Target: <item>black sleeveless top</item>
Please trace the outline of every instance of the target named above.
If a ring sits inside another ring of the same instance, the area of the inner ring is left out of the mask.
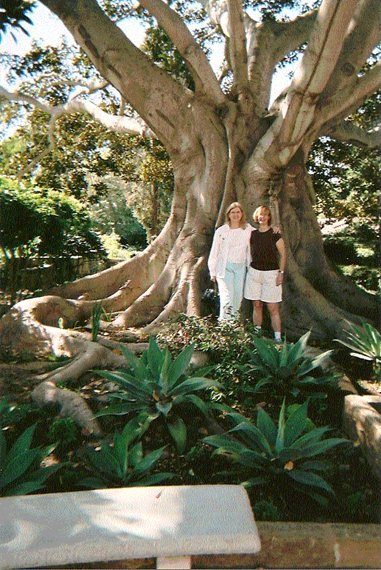
[[[274,233],[272,228],[270,228],[264,232],[254,229],[251,234],[250,241],[250,247],[252,259],[251,266],[253,268],[264,271],[279,269],[278,252],[276,245],[277,241],[282,237],[280,233]]]

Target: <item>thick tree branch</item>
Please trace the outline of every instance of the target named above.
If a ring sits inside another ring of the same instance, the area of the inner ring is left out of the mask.
[[[318,10],[314,10],[287,22],[271,22],[264,24],[272,30],[273,40],[273,52],[275,60],[279,61],[289,53],[296,49],[308,40],[313,29],[317,16]]]
[[[42,102],[39,99],[20,92],[11,92],[0,86],[0,99],[3,98],[12,101],[29,104],[49,114],[55,122],[60,116],[75,113],[87,113],[98,122],[112,131],[127,134],[138,135],[149,138],[155,138],[154,134],[142,120],[124,116],[110,114],[104,111],[93,103],[87,100],[75,98],[63,105],[52,106]]]
[[[191,33],[180,16],[165,3],[161,0],[141,0],[140,4],[149,11],[150,14],[155,17],[159,25],[165,30],[180,53],[186,62],[192,74],[196,87],[196,92],[200,91],[209,97],[213,98],[214,102],[222,105],[225,101],[225,97],[221,89],[217,79],[204,52],[194,39]]]
[[[139,135],[148,138],[156,138],[156,136],[148,126],[140,119],[118,115],[113,115],[105,112],[92,102],[84,100],[74,100],[63,106],[63,112],[67,113],[72,112],[85,112],[91,115],[99,123],[113,131],[126,134]]]
[[[327,100],[331,95],[353,83],[353,79],[361,69],[374,48],[381,41],[381,2],[378,0],[362,0],[357,6],[350,23],[348,33],[334,71],[323,95]]]
[[[199,0],[199,3],[203,6],[207,13],[212,24],[213,24],[219,28],[225,37],[230,37],[229,27],[229,23],[228,6],[226,0]]]
[[[339,0],[323,0],[319,10],[314,29],[302,60],[296,72],[290,87],[289,93],[281,110],[284,117],[279,134],[280,144],[289,146],[299,144],[312,123],[319,98],[326,85],[338,59],[349,23],[358,0],[347,0],[343,3]]]
[[[234,81],[238,88],[238,92],[242,88],[246,88],[248,80],[247,58],[246,43],[246,37],[244,21],[245,17],[242,7],[241,0],[227,0],[229,19],[228,25],[230,42],[229,40],[230,61],[234,77]]]
[[[328,130],[324,134],[328,135],[333,138],[345,142],[349,142],[357,146],[370,148],[374,148],[381,145],[381,125],[376,129],[370,131],[366,131],[353,123],[344,120],[341,124]]]
[[[52,107],[49,105],[41,101],[37,98],[29,95],[18,92],[11,92],[4,88],[5,87],[0,86],[0,99],[5,99],[11,101],[29,104],[38,109],[46,113],[51,114]]]
[[[183,132],[188,129],[191,118],[188,107],[190,93],[184,87],[152,62],[148,57],[128,39],[125,35],[106,15],[95,0],[42,0],[43,4],[55,13],[63,22],[103,77],[112,84],[148,124],[169,150],[176,150],[183,141]]]
[[[353,112],[371,95],[381,89],[381,62],[378,62],[372,69],[360,77],[357,78],[343,90],[339,90],[331,100],[329,104],[323,105],[319,113],[316,117],[316,124],[317,126],[331,122],[337,122],[346,117]]]
[[[256,105],[260,112],[264,112],[269,103],[270,92],[275,67],[280,60],[291,51],[299,47],[303,42],[307,41],[311,33],[316,17],[317,11],[313,11],[290,22],[264,22],[259,24],[252,20],[246,25],[248,60],[248,70],[251,89],[256,101]]]

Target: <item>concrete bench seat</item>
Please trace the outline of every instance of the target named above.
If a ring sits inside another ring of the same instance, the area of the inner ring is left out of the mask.
[[[157,558],[157,568],[191,568],[191,555],[204,554],[226,554],[255,553],[260,550],[260,541],[247,493],[240,485],[201,485],[197,486],[167,486],[108,489],[40,495],[20,496],[0,498],[0,569],[48,567],[82,563],[145,558]]]

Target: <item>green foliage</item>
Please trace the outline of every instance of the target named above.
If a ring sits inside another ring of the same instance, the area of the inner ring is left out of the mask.
[[[227,456],[234,462],[242,466],[250,478],[243,483],[246,487],[259,486],[271,486],[283,493],[290,489],[306,495],[323,505],[327,505],[327,495],[333,495],[333,490],[329,483],[321,475],[331,468],[329,463],[317,458],[331,449],[348,441],[342,438],[322,438],[329,432],[329,427],[319,427],[311,430],[307,415],[308,403],[306,402],[290,414],[286,420],[286,404],[283,402],[277,425],[263,409],[259,409],[256,426],[237,412],[228,414],[236,425],[225,435],[217,435],[204,438],[204,442],[216,448],[213,454],[222,454]]]
[[[346,276],[350,278],[359,286],[371,293],[378,293],[380,286],[381,273],[379,267],[370,267],[362,265],[352,265],[339,265],[338,268],[341,273]]]
[[[105,443],[97,450],[89,447],[86,451],[86,458],[89,468],[95,475],[82,480],[79,484],[86,487],[93,488],[128,486],[146,486],[158,484],[172,477],[171,473],[162,472],[151,474],[164,452],[165,446],[157,449],[144,456],[142,443],[140,439],[147,427],[148,421],[145,425],[140,424],[138,419],[134,419],[128,422],[121,433],[115,432],[112,446]]]
[[[92,307],[91,324],[91,329],[92,341],[96,343],[98,336],[102,317],[107,316],[107,314],[101,303],[97,303]]]
[[[324,249],[330,259],[340,266],[340,270],[355,281],[359,285],[370,291],[377,291],[379,275],[378,269],[379,263],[378,255],[379,241],[379,175],[381,164],[381,156],[378,149],[370,149],[365,145],[361,147],[323,137],[315,143],[310,154],[308,169],[312,176],[316,200],[315,210],[320,218],[327,221],[346,220],[348,224],[344,229],[324,237]],[[368,131],[377,127],[381,110],[381,96],[379,92],[367,100],[348,121]]]
[[[61,191],[80,199],[87,204],[95,228],[102,233],[109,233],[114,229],[121,237],[121,244],[134,245],[139,248],[146,245],[146,230],[150,236],[158,234],[167,220],[171,204],[174,186],[171,162],[163,146],[157,141],[147,141],[140,137],[120,134],[108,130],[85,114],[74,114],[58,118],[55,134],[55,147],[44,157],[40,157],[49,143],[49,117],[43,112],[20,106],[17,112],[12,104],[4,103],[8,121],[4,118],[6,124],[18,118],[22,125],[12,137],[15,152],[9,152],[9,139],[0,145],[0,159],[3,163],[3,172],[13,176],[37,157],[40,167],[37,172],[25,173],[25,179],[31,179],[42,188]],[[65,104],[75,88],[56,79],[62,75],[75,83],[82,79],[99,80],[99,76],[87,59],[76,47],[69,46],[64,42],[58,47],[40,46],[35,43],[26,55],[8,63],[11,82],[23,80],[20,88],[37,97],[46,99],[52,104]],[[112,91],[107,88],[100,93],[102,110],[114,114],[118,113],[119,102]],[[126,115],[131,111],[127,106]]]
[[[79,428],[72,418],[56,418],[49,427],[47,435],[48,441],[55,442],[57,450],[63,451],[72,446],[78,441],[80,436],[80,432]]]
[[[142,48],[159,66],[179,80],[190,89],[194,91],[194,81],[190,72],[182,57],[163,28],[151,26],[147,31],[145,41]]]
[[[0,400],[0,428],[4,428],[10,425],[17,425],[26,421],[35,413],[37,409],[34,405],[30,403],[18,404],[19,405],[12,404],[8,404],[6,399],[2,399],[4,400]]]
[[[30,35],[24,26],[26,24],[32,24],[32,20],[30,19],[29,14],[35,5],[34,1],[18,0],[1,0],[0,5],[0,39],[1,41],[1,36],[9,30],[12,37],[16,42],[16,38],[12,30],[15,29],[20,30],[27,35]]]
[[[351,219],[358,218],[363,226],[378,226],[378,205],[379,175],[381,164],[381,157],[377,148],[373,149],[352,145],[324,137],[316,142],[313,146],[308,164],[309,171],[312,175],[316,197],[316,209],[318,214],[326,218]],[[368,130],[374,129],[378,125],[381,108],[381,94],[377,93],[368,99],[349,120],[358,126]]]
[[[19,248],[32,248],[36,243],[39,233],[40,224],[44,224],[47,216],[53,212],[48,205],[38,201],[32,191],[23,188],[14,181],[0,176],[0,245],[3,251],[15,252]]]
[[[121,245],[121,240],[120,235],[113,231],[112,230],[111,234],[106,234],[100,235],[102,245],[106,252],[108,259],[121,261],[130,259],[134,255],[136,254],[136,248],[128,248]]]
[[[243,396],[242,390],[245,376],[242,372],[242,368],[249,360],[250,351],[255,349],[253,341],[257,334],[251,324],[245,325],[238,321],[217,321],[212,317],[197,318],[180,315],[176,321],[167,323],[162,326],[157,336],[159,342],[166,345],[172,350],[177,351],[191,342],[196,350],[206,354],[211,365],[205,369],[204,373],[220,382],[223,386],[224,394],[219,394],[218,398],[237,399]],[[214,400],[218,397],[215,393]]]
[[[254,511],[256,520],[267,521],[278,521],[282,520],[282,514],[277,506],[270,500],[263,499],[254,503]]]
[[[363,217],[354,222],[344,224],[343,228],[323,236],[324,242],[324,250],[330,260],[336,264],[341,272],[350,277],[360,286],[371,292],[378,292],[380,276],[378,253],[380,233],[378,224],[370,223],[370,220]]]
[[[310,332],[304,335],[294,344],[285,342],[280,350],[273,342],[259,338],[254,338],[255,351],[251,352],[249,364],[244,368],[256,378],[254,386],[246,385],[246,390],[255,394],[260,393],[268,394],[276,400],[286,397],[296,399],[308,395],[314,398],[326,398],[324,390],[337,385],[337,377],[332,373],[322,373],[320,367],[327,359],[333,351],[327,351],[314,358],[309,357],[306,350]]]
[[[351,350],[350,355],[354,357],[372,362],[374,375],[375,379],[381,381],[379,376],[381,369],[381,334],[376,328],[369,323],[365,322],[360,326],[348,323],[348,331],[346,331],[346,340],[335,339],[335,341],[345,346]]]
[[[203,401],[196,393],[218,385],[217,382],[201,377],[189,377],[186,373],[194,350],[194,346],[188,346],[173,360],[168,349],[161,350],[155,340],[151,336],[148,350],[144,351],[140,359],[125,348],[121,349],[129,365],[128,370],[120,370],[116,372],[97,371],[99,375],[118,384],[121,389],[108,395],[110,399],[120,401],[99,412],[98,416],[109,415],[144,414],[152,421],[160,418],[164,420],[171,436],[175,442],[179,453],[184,453],[187,441],[187,429],[184,420],[180,415],[180,407],[189,406],[189,404],[207,417],[211,405]]]
[[[53,465],[49,467],[41,467],[42,460],[54,450],[54,444],[44,448],[31,448],[32,440],[36,426],[32,425],[23,432],[16,440],[13,445],[9,449],[3,430],[0,431],[0,496],[22,495],[32,493],[43,488],[47,478],[60,468],[60,465]],[[0,413],[4,410],[7,404],[0,401]]]
[[[147,238],[146,231],[126,202],[134,203],[131,197],[131,187],[118,178],[109,176],[102,179],[98,178],[98,183],[103,183],[105,187],[101,195],[99,195],[96,201],[89,206],[89,214],[91,218],[93,228],[104,236],[103,243],[107,250],[106,240],[110,241],[108,249],[112,249],[112,237],[118,243],[119,247],[124,246],[134,247],[140,249],[147,245]],[[92,192],[93,183],[88,189],[89,193]]]
[[[165,344],[172,350],[178,351],[191,342],[196,350],[210,354],[214,362],[218,362],[226,356],[231,359],[238,358],[244,351],[244,346],[252,347],[253,332],[250,327],[245,328],[244,325],[237,320],[225,321],[217,321],[212,317],[189,317],[186,315],[182,314],[174,321],[165,323],[161,328],[157,336],[159,342]]]
[[[90,229],[90,221],[81,203],[74,198],[53,191],[45,193],[36,187],[19,184],[8,177],[0,177],[0,246],[7,255],[15,256],[17,251],[18,256],[36,254],[75,255],[87,253],[95,249],[101,250],[99,239]]]

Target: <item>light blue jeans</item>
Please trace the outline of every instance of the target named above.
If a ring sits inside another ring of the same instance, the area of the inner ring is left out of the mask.
[[[228,320],[236,317],[240,308],[243,296],[244,283],[246,272],[246,265],[243,263],[239,263],[227,262],[224,278],[217,278],[218,287],[220,299],[220,309],[219,320]]]

